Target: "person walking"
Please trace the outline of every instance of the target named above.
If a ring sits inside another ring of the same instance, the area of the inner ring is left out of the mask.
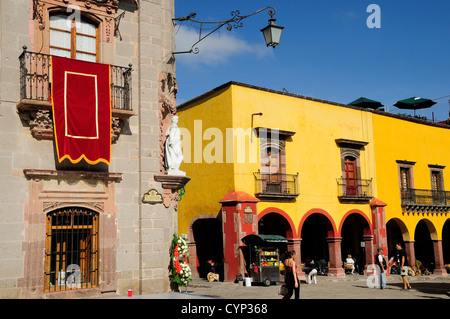
[[[387,264],[385,258],[382,253],[383,249],[384,248],[379,247],[377,250],[377,253],[375,257],[376,267],[377,265],[378,276],[380,287],[380,289],[385,289],[386,287],[386,280]]]
[[[315,285],[316,283],[317,285],[317,274],[318,272],[316,268],[312,268],[314,269],[311,269],[308,275],[308,284],[311,284],[313,280]]]
[[[412,289],[409,283],[407,278],[408,272],[408,265],[407,254],[405,250],[402,247],[400,243],[397,243],[396,246],[397,251],[396,256],[397,263],[399,267],[400,271],[400,274],[402,278],[404,286],[402,290]]]
[[[295,291],[295,299],[299,299],[300,291],[299,281],[297,275],[297,266],[294,260],[295,252],[292,250],[287,252],[286,258],[284,262],[285,270],[285,283],[288,290],[287,294],[281,299],[290,299]]]

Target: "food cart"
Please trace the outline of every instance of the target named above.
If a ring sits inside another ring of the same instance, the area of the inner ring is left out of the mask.
[[[269,286],[273,282],[277,282],[281,280],[280,271],[280,253],[287,240],[285,237],[277,235],[259,235],[254,234],[245,236],[242,240],[243,243],[248,246],[249,256],[248,263],[250,276],[253,282],[262,282],[265,286]]]

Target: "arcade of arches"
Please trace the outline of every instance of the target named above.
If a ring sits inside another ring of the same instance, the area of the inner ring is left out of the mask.
[[[418,265],[417,261],[430,271],[436,274],[446,275],[444,265],[450,263],[450,219],[447,219],[442,229],[442,239],[438,239],[438,230],[430,220],[426,218],[421,219],[416,225],[413,231],[414,238],[405,225],[400,219],[395,218],[388,221],[386,225],[388,242],[389,256],[391,256],[395,248],[395,243],[401,243],[407,252],[409,265]]]
[[[282,235],[288,239],[288,243],[281,246],[281,251],[296,250],[297,263],[307,263],[312,260],[316,261],[325,260],[328,264],[328,275],[339,276],[346,276],[342,265],[349,254],[355,259],[360,272],[364,272],[365,266],[374,263],[377,245],[372,222],[361,211],[351,210],[343,218],[338,227],[330,214],[320,209],[311,210],[304,215],[297,230],[288,214],[277,208],[268,208],[259,213],[255,219],[258,234]],[[393,255],[395,248],[395,243],[400,242],[407,252],[410,265],[414,265],[416,260],[420,261],[426,268],[438,274],[445,275],[444,264],[450,263],[450,218],[446,221],[442,230],[442,240],[438,240],[437,230],[429,220],[423,219],[418,222],[414,231],[414,241],[410,240],[410,235],[404,223],[398,219],[390,219],[385,226],[385,231],[387,239],[387,252],[389,259]],[[204,215],[198,216],[193,220],[189,229],[189,243],[192,269],[197,269],[198,276],[205,278],[208,271],[209,261],[214,261],[216,268],[216,272],[220,274],[220,280],[234,280],[232,276],[227,277],[223,251],[226,245],[226,237],[231,235],[223,234],[222,219],[220,215]],[[244,262],[240,261],[241,270]]]

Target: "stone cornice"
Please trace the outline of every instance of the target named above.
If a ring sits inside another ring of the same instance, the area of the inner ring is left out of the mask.
[[[24,169],[23,171],[26,178],[31,179],[68,179],[89,179],[111,181],[118,181],[122,180],[122,173],[97,172],[85,171],[78,171],[56,170],[34,169]]]

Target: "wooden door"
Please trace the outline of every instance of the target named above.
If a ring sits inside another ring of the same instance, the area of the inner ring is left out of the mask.
[[[345,176],[346,194],[349,196],[356,196],[357,194],[357,185],[355,165],[355,161],[349,158],[348,157],[345,161]]]

